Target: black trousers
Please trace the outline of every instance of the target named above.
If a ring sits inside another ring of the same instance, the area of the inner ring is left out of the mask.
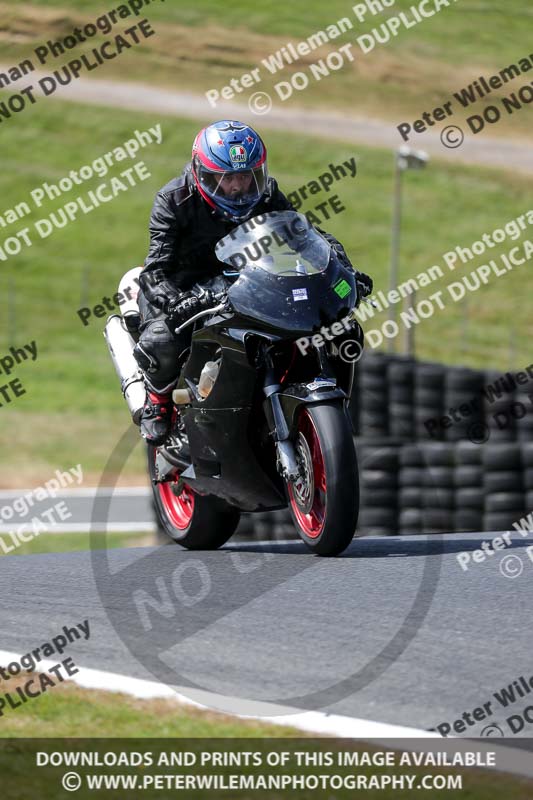
[[[145,376],[148,387],[159,393],[164,393],[170,391],[177,381],[187,349],[190,345],[192,334],[192,325],[180,334],[176,335],[167,315],[160,309],[151,305],[140,289],[138,297],[138,303],[141,316],[140,335],[139,340],[134,350],[134,355]]]

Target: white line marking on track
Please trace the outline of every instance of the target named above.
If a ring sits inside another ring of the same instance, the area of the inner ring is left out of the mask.
[[[88,533],[92,532],[97,533],[140,533],[145,532],[152,533],[156,531],[157,527],[155,523],[152,521],[124,522],[102,523],[58,523],[47,526],[47,530],[42,532],[45,534],[51,533],[55,534],[66,533]],[[17,524],[24,524],[22,523],[16,523],[15,527],[12,525],[0,524],[0,534],[6,534],[14,530]]]
[[[72,498],[77,497],[94,497],[98,493],[99,496],[110,495],[114,497],[128,497],[132,496],[147,497],[152,495],[151,489],[146,487],[119,487],[115,488],[109,487],[103,487],[99,489],[96,487],[89,487],[85,488],[62,489],[54,493],[54,497],[68,497]],[[35,489],[22,489],[12,490],[8,489],[0,490],[0,499],[7,498],[11,498],[15,499],[23,495],[35,492]]]

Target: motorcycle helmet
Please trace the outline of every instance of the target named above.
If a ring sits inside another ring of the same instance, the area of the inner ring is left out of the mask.
[[[192,151],[192,171],[197,188],[204,200],[226,218],[235,222],[242,222],[249,218],[266,190],[268,177],[265,145],[255,130],[241,122],[224,120],[214,123],[201,130],[195,138]]]

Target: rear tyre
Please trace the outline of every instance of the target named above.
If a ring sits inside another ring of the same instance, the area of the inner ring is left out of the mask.
[[[196,550],[211,550],[219,548],[228,541],[237,528],[240,518],[239,510],[222,500],[211,495],[198,495],[189,485],[178,486],[178,475],[173,482],[154,483],[156,447],[148,445],[148,471],[152,483],[154,508],[159,526],[170,538],[187,549]]]
[[[302,477],[298,482],[287,484],[289,506],[294,523],[302,540],[318,556],[335,556],[345,550],[352,540],[356,529],[359,507],[359,483],[356,452],[348,421],[341,406],[333,404],[300,408],[297,423],[297,432],[294,444]]]

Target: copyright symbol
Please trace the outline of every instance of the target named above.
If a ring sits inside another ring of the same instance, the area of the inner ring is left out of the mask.
[[[249,109],[253,114],[262,115],[266,114],[272,109],[272,98],[265,92],[256,92],[249,98],[248,105]]]
[[[523,571],[523,563],[518,555],[507,555],[501,559],[499,567],[501,574],[505,577],[512,579],[519,577]]]
[[[464,134],[461,128],[457,126],[447,126],[441,133],[441,141],[444,146],[450,149],[454,149],[460,147],[464,140]]]
[[[487,424],[479,422],[473,423],[468,427],[467,434],[468,438],[472,443],[477,444],[481,444],[485,442],[489,439],[490,435],[490,430]]]
[[[483,729],[480,734],[481,737],[504,737],[504,733],[501,727],[497,724],[493,723],[494,724],[490,724]]]
[[[64,789],[71,792],[76,791],[81,787],[82,780],[79,774],[75,772],[69,772],[64,775],[62,779],[62,784]]]
[[[361,357],[363,352],[363,348],[359,341],[355,340],[347,339],[340,344],[338,348],[340,359],[347,363],[356,363]]]

